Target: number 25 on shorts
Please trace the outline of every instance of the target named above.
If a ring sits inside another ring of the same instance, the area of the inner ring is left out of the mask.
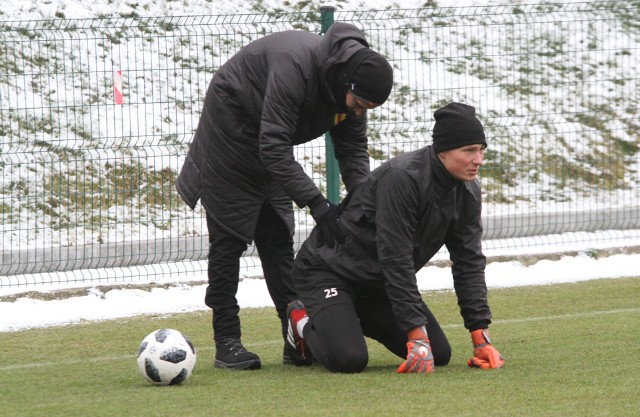
[[[337,288],[333,287],[334,288],[328,288],[324,289],[325,294],[325,298],[331,298],[337,296],[338,294]]]

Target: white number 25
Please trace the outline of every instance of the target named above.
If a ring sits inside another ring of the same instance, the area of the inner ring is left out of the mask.
[[[325,294],[325,298],[329,298],[334,297],[338,295],[338,292],[336,288],[326,288],[328,289],[324,289]]]

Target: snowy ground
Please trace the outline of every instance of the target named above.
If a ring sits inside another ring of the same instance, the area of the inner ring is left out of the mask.
[[[87,289],[87,295],[46,301],[27,296],[21,297],[12,302],[0,302],[0,332],[21,330],[29,328],[68,324],[86,321],[111,319],[146,314],[164,314],[203,310],[207,309],[203,302],[206,285],[177,284],[166,288],[153,288],[148,291],[137,289],[112,289],[103,293],[95,287]],[[518,261],[489,263],[486,270],[487,284],[491,288],[564,283],[603,278],[638,277],[637,266],[640,262],[640,254],[622,254],[596,259],[584,253],[578,256],[567,256],[555,261],[542,259],[529,267]],[[268,294],[264,280],[259,278],[260,271],[256,270],[254,277],[246,277],[241,281],[238,296],[241,308],[273,306]],[[450,268],[446,267],[427,266],[418,273],[419,288],[424,291],[432,290],[453,289]]]

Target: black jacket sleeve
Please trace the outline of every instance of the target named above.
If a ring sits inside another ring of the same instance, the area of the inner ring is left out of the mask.
[[[397,320],[401,328],[405,331],[426,324],[426,310],[417,283],[413,255],[413,244],[416,232],[419,204],[419,194],[418,186],[407,173],[401,170],[390,168],[379,180],[377,190],[376,215],[375,220],[377,253],[385,283],[385,287]]]
[[[446,244],[452,263],[452,271],[455,291],[458,299],[458,303],[465,327],[471,331],[487,327],[491,322],[491,314],[488,303],[485,275],[486,258],[483,254],[481,244],[482,235],[480,191],[478,183],[466,183],[462,192],[460,210],[458,220],[449,231]]]
[[[339,163],[341,177],[345,185],[348,192],[352,192],[356,185],[365,179],[370,173],[370,163],[367,145],[368,141],[366,133],[367,125],[366,111],[362,116],[348,115],[346,119],[330,130],[331,139],[334,145],[335,156]]]
[[[283,189],[292,200],[300,207],[304,206],[315,197],[322,194],[311,178],[305,173],[303,168],[295,159],[293,149],[293,141],[300,110],[305,99],[306,90],[304,81],[299,73],[295,71],[295,66],[283,67],[280,72],[274,71],[269,75],[262,111],[259,142],[259,151],[262,162],[273,179],[277,182],[283,184]]]

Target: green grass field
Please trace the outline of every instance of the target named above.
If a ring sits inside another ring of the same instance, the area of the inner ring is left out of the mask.
[[[373,341],[369,342],[370,362],[365,373],[349,375],[331,374],[316,364],[308,369],[281,365],[282,343],[273,309],[247,309],[242,312],[245,345],[262,357],[263,367],[257,371],[229,371],[214,368],[209,313],[203,312],[162,316],[147,316],[42,329],[0,333],[0,417],[25,416],[128,416],[418,416],[640,416],[640,278],[631,279],[597,280],[571,284],[490,290],[490,302],[495,317],[491,330],[493,340],[506,359],[505,369],[487,371],[470,369],[465,365],[471,351],[469,333],[462,327],[454,295],[449,292],[425,292],[425,299],[447,331],[453,348],[452,363],[430,375],[399,375],[394,371],[402,361]],[[169,327],[179,329],[191,337],[198,351],[198,362],[191,378],[181,386],[153,387],[138,373],[135,355],[140,341],[152,330]]]

